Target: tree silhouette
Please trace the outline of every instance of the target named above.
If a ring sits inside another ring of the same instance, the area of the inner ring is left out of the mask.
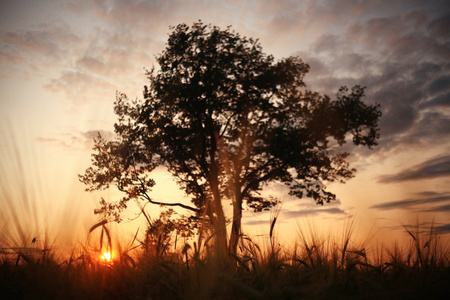
[[[160,68],[147,71],[149,85],[144,87],[144,100],[130,100],[123,94],[117,93],[115,105],[118,122],[115,126],[116,138],[107,142],[99,136],[95,141],[93,164],[80,179],[92,190],[105,188],[114,183],[126,195],[118,204],[103,203],[103,212],[118,218],[120,212],[131,198],[140,198],[155,204],[181,207],[194,213],[198,222],[208,222],[214,231],[217,249],[235,254],[241,231],[242,210],[247,207],[259,212],[277,204],[277,199],[261,197],[259,193],[265,184],[275,181],[286,183],[292,195],[312,197],[318,204],[333,201],[337,196],[327,191],[324,183],[336,181],[344,182],[354,175],[346,159],[349,154],[339,149],[351,137],[354,144],[370,147],[376,145],[379,135],[378,120],[381,115],[378,105],[369,106],[363,103],[364,87],[356,86],[351,89],[342,87],[333,101],[329,96],[306,90],[303,79],[310,67],[297,57],[291,57],[275,62],[273,56],[264,54],[258,40],[241,36],[229,27],[225,30],[198,22],[190,27],[184,24],[172,28],[165,50],[156,58]],[[178,184],[189,196],[192,204],[155,202],[148,194],[155,182],[148,175],[158,166],[164,166],[175,177]],[[231,201],[233,208],[231,232],[228,245],[223,204]]]

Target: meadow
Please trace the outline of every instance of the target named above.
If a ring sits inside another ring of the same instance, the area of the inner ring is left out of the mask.
[[[67,233],[76,229],[69,226],[74,218],[48,199],[54,195],[40,181],[42,169],[38,164],[37,155],[27,155],[13,147],[11,153],[1,153],[11,165],[0,169],[2,207],[0,214],[0,299],[251,299],[447,299],[450,294],[450,244],[432,226],[424,233],[418,223],[416,227],[404,226],[405,234],[410,240],[392,245],[379,244],[355,238],[355,222],[350,219],[344,224],[340,234],[319,231],[313,220],[299,223],[297,234],[290,245],[284,244],[277,235],[279,209],[275,209],[264,237],[242,235],[236,256],[217,259],[211,246],[213,239],[194,237],[186,240],[166,227],[163,219],[148,218],[147,230],[137,231],[126,238],[120,237],[107,222],[91,223],[86,232],[86,238],[69,248],[61,247]],[[48,228],[52,233],[65,228],[64,234],[57,237],[43,231],[36,237],[35,231],[29,228]],[[55,223],[50,221],[58,216],[62,220]],[[68,211],[77,211],[70,205]],[[9,145],[16,145],[12,140]]]
[[[128,242],[117,242],[105,223],[95,224],[91,229],[89,240],[73,249],[69,255],[58,253],[56,244],[51,244],[50,239],[33,243],[31,247],[0,247],[0,299],[446,299],[450,293],[450,255],[448,245],[444,244],[432,226],[427,234],[405,226],[405,232],[410,236],[410,244],[403,246],[398,245],[388,246],[379,245],[370,247],[353,239],[354,224],[348,221],[341,236],[320,235],[312,223],[299,229],[296,241],[292,246],[283,246],[278,241],[275,230],[271,230],[266,241],[254,242],[251,237],[243,236],[239,245],[239,255],[220,260],[215,259],[214,253],[201,241],[180,242],[160,230],[148,230],[145,238],[139,237],[138,231]],[[270,228],[276,226],[274,217]],[[114,255],[110,257],[112,248]]]

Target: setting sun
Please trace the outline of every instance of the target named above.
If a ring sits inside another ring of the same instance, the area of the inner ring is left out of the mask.
[[[109,252],[104,252],[101,256],[101,258],[100,256],[101,260],[108,262],[112,261],[111,260],[111,253]]]

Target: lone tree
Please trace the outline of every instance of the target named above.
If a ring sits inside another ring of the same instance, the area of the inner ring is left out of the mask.
[[[312,197],[319,205],[336,199],[336,195],[326,191],[324,183],[336,181],[344,182],[353,176],[355,170],[350,168],[346,159],[349,154],[339,149],[351,137],[354,144],[370,147],[376,145],[379,138],[378,121],[381,115],[378,105],[369,106],[363,102],[364,87],[356,86],[351,89],[342,87],[333,101],[329,96],[306,90],[303,79],[310,67],[297,57],[291,57],[275,62],[273,56],[264,54],[258,40],[241,36],[229,28],[225,30],[199,22],[189,26],[181,24],[173,28],[164,51],[156,59],[160,67],[147,72],[149,85],[144,87],[143,100],[130,100],[123,94],[117,93],[115,105],[118,122],[115,126],[116,139],[107,141],[100,136],[95,140],[93,164],[79,179],[91,190],[103,189],[113,184],[126,195],[120,202],[114,204],[103,202],[102,212],[117,217],[130,199],[139,198],[154,204],[180,207],[193,212],[197,221],[210,224],[218,250],[235,254],[241,231],[242,210],[247,207],[259,212],[277,204],[277,199],[261,197],[259,193],[265,184],[276,181],[287,185],[291,195]],[[148,195],[155,183],[148,175],[158,166],[164,166],[175,177],[178,184],[190,197],[192,204],[156,202]],[[230,238],[227,237],[226,222],[223,206],[225,202],[232,202],[233,212]]]

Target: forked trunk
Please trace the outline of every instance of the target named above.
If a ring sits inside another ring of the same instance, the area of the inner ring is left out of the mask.
[[[217,218],[215,218],[216,221],[214,225],[216,232],[215,231],[216,247],[216,254],[220,260],[220,258],[225,256],[227,252],[227,238],[225,217],[224,212],[222,206],[217,177],[213,176],[210,179],[210,184],[213,196],[213,212],[216,214]]]

